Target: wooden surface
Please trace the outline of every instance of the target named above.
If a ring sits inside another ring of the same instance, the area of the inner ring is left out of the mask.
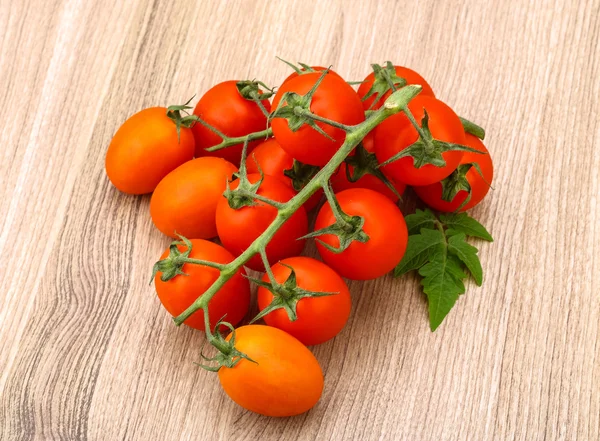
[[[129,1],[0,0],[0,372],[0,440],[11,440],[600,440],[600,50],[600,4],[599,0],[463,1],[285,1]],[[224,396],[215,377],[191,364],[198,359],[203,334],[174,326],[148,283],[151,265],[169,242],[151,225],[147,197],[124,196],[109,185],[102,166],[110,138],[126,117],[146,106],[179,103],[220,81],[256,77],[276,85],[289,71],[275,56],[333,67],[348,79],[362,79],[372,62],[388,60],[412,67],[428,79],[439,97],[487,129],[487,143],[496,164],[495,191],[472,213],[495,235],[495,244],[478,244],[486,278],[482,289],[472,284],[436,334],[428,330],[425,301],[414,278],[351,283],[354,310],[348,326],[335,340],[314,349],[326,375],[324,396],[308,414],[288,419],[270,419],[245,412]]]

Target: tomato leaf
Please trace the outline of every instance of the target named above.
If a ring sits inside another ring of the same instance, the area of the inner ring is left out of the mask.
[[[443,252],[446,246],[444,234],[440,230],[426,229],[422,229],[420,234],[414,234],[409,236],[408,240],[407,249],[402,260],[395,269],[394,276],[398,277],[410,271],[415,270],[420,268],[428,262],[433,260],[435,256]]]
[[[447,234],[451,235],[458,233],[463,233],[468,236],[480,238],[493,243],[493,239],[489,232],[477,221],[469,216],[465,213],[453,213],[451,214],[440,215],[440,221],[450,230]]]
[[[478,249],[466,242],[466,235],[463,233],[459,233],[450,236],[448,240],[448,251],[459,259],[467,268],[473,277],[478,286],[482,286],[483,276],[483,272],[480,261],[477,255]]]
[[[423,210],[417,209],[415,213],[406,216],[405,219],[407,226],[409,234],[418,234],[422,228],[426,228],[431,229],[435,228],[435,223],[437,219],[433,213],[428,209]]]

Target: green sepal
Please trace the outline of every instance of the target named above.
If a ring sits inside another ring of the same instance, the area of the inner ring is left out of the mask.
[[[401,197],[397,190],[390,181],[383,173],[379,167],[379,163],[375,154],[367,151],[362,142],[361,141],[356,148],[353,155],[347,157],[344,162],[347,164],[346,169],[346,177],[349,182],[354,183],[366,175],[373,175],[381,181],[400,199]]]
[[[386,61],[384,68],[378,64],[372,64],[372,68],[374,73],[374,80],[372,85],[368,92],[362,97],[362,101],[368,100],[373,95],[375,98],[371,106],[372,108],[384,94],[392,90],[394,91],[407,85],[406,79],[398,76],[393,65],[390,61]]]
[[[180,142],[180,137],[181,127],[190,128],[195,124],[198,118],[196,115],[190,115],[188,111],[189,110],[194,108],[189,105],[196,95],[193,95],[184,105],[173,105],[168,107],[166,114],[176,125],[177,136],[178,138],[178,142]]]
[[[153,281],[157,273],[161,271],[161,281],[166,282],[179,275],[186,276],[188,275],[182,269],[186,259],[188,258],[192,250],[192,244],[190,240],[185,237],[180,235],[181,241],[173,241],[170,246],[168,256],[164,259],[156,262],[153,267],[150,283]],[[183,252],[179,250],[179,245],[183,245],[187,248]]]
[[[320,167],[303,163],[299,161],[294,160],[292,168],[284,170],[283,172],[286,177],[290,178],[293,187],[296,192],[301,191],[306,185],[316,174],[319,171]]]

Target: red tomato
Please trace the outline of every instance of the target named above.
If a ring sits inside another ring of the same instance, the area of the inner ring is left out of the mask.
[[[217,269],[199,265],[185,263],[181,270],[188,275],[178,275],[166,282],[161,281],[161,272],[157,273],[155,277],[155,285],[159,299],[167,311],[174,317],[182,313],[216,281],[220,274]],[[211,330],[215,327],[217,322],[225,316],[224,320],[235,326],[247,313],[250,303],[250,288],[248,280],[243,275],[241,268],[214,296],[209,303],[209,311]],[[234,260],[234,256],[220,245],[201,239],[191,239],[192,249],[189,258],[204,260],[225,264]],[[203,311],[199,310],[192,314],[184,323],[193,328],[201,330],[205,329]],[[161,255],[161,260],[166,258],[169,253],[169,248]],[[179,246],[179,250],[183,252],[187,247]],[[227,329],[223,326],[221,330]]]
[[[333,141],[306,124],[299,128],[296,132],[292,132],[285,118],[273,118],[271,122],[274,135],[281,146],[289,155],[306,164],[322,166],[327,163],[343,143],[346,135],[344,131],[320,122],[315,123],[331,137]],[[332,75],[326,75],[313,95],[310,107],[311,112],[325,118],[347,125],[354,125],[364,121],[364,113],[360,99],[354,90],[343,80]],[[277,109],[285,92],[293,92],[304,96],[320,78],[321,73],[309,73],[297,77],[283,84],[279,89],[273,101],[273,109]]]
[[[267,129],[267,118],[255,102],[244,98],[237,89],[237,81],[226,81],[216,85],[204,94],[194,109],[194,114],[226,135],[232,137],[237,137]],[[213,152],[208,152],[204,150],[218,144],[222,141],[220,137],[200,123],[196,123],[192,128],[196,146],[196,157],[205,156],[212,156],[221,157],[236,165],[239,165],[243,146],[240,144]],[[265,110],[270,111],[270,104],[268,100],[262,100]],[[259,141],[249,143],[249,152]]]
[[[310,72],[309,70],[307,73],[306,69],[302,68],[300,74],[296,72],[294,72],[287,77],[283,82],[282,84],[283,84],[292,79]],[[320,72],[327,70],[327,68],[326,67],[318,66],[312,66],[311,68],[313,71]],[[330,69],[328,74],[335,76],[343,80],[343,78],[338,74],[334,71]]]
[[[152,196],[150,207],[150,211],[152,219],[157,228],[165,234],[176,238],[179,233],[188,238],[197,238],[208,239],[217,236],[216,223],[216,207],[226,188],[226,182],[232,179],[233,174],[237,172],[237,167],[222,158],[202,157],[185,163],[167,175],[160,183]]]
[[[235,335],[235,348],[250,357],[254,362],[242,358],[233,368],[221,367],[218,372],[220,382],[224,390],[231,399],[239,405],[253,412],[268,416],[277,417],[293,416],[306,412],[316,404],[321,396],[324,384],[322,371],[316,358],[305,346],[292,336],[276,328],[262,325],[249,325],[238,328]],[[231,333],[226,339],[231,340]]]
[[[482,142],[476,137],[470,134],[466,134],[466,140],[465,145],[486,153],[480,154],[469,152],[465,152],[458,169],[449,176],[447,180],[462,178],[467,180],[471,188],[471,195],[470,199],[459,211],[465,211],[479,204],[488,192],[493,179],[493,163],[488,151]],[[442,184],[438,182],[428,186],[414,187],[416,193],[427,205],[439,211],[450,212],[456,211],[464,202],[468,195],[468,192],[461,189],[450,203],[442,199]],[[483,178],[473,166],[460,176],[457,175],[461,172],[460,165],[478,163],[483,175]]]
[[[294,159],[285,152],[273,137],[268,140],[263,142],[256,147],[246,159],[246,168],[248,173],[259,173],[259,166],[263,173],[275,177],[287,185],[290,189],[294,190],[292,180],[284,174],[285,170],[293,169]],[[317,206],[323,194],[322,190],[319,190],[308,199],[304,206],[307,212],[311,210]]]
[[[306,257],[292,257],[281,261],[272,267],[273,274],[278,282],[284,284],[292,272],[286,265],[293,268],[295,273],[297,286],[308,291],[321,292],[334,292],[339,294],[317,297],[306,297],[299,300],[297,304],[297,320],[291,322],[284,308],[276,309],[264,316],[264,320],[267,325],[276,327],[290,334],[306,345],[315,345],[328,341],[337,335],[345,325],[351,312],[351,299],[347,285],[337,273],[325,264],[312,258]],[[259,287],[257,295],[259,310],[264,310],[274,298],[273,293],[264,287]],[[269,276],[264,274],[262,281],[269,282]]]
[[[105,164],[107,174],[113,185],[123,192],[131,194],[139,194],[152,193],[163,177],[182,164],[192,159],[194,154],[194,141],[191,130],[184,127],[180,127],[180,138],[178,138],[175,122],[167,116],[167,109],[162,107],[155,107],[142,110],[129,118],[118,130],[114,136],[109,146],[106,157]]]
[[[274,220],[277,215],[277,209],[272,206],[256,200],[256,205],[243,207],[237,210],[230,207],[227,198],[223,197],[217,205],[216,217],[217,231],[223,245],[236,256],[242,254],[265,230]],[[308,233],[308,222],[305,207],[300,207],[275,234],[267,246],[266,251],[269,262],[276,262],[284,258],[300,254],[304,246],[305,240],[297,240]],[[279,180],[265,174],[258,190],[258,195],[280,202],[286,202],[294,196],[294,192]],[[245,265],[256,271],[265,271],[260,255],[256,254]],[[260,180],[260,174],[251,174],[247,177],[252,184]],[[237,189],[240,180],[231,183],[231,189]]]
[[[461,121],[451,108],[442,102],[434,98],[426,96],[418,96],[409,103],[408,107],[417,122],[421,126],[425,109],[429,116],[429,129],[434,139],[450,143],[465,145],[465,136]],[[463,151],[454,150],[441,153],[447,165],[440,167],[430,164],[426,164],[419,168],[415,168],[413,157],[405,157],[395,161],[383,167],[384,174],[396,181],[415,186],[429,185],[438,182],[451,174],[459,164],[463,156]],[[403,113],[399,113],[388,118],[375,129],[375,152],[380,163],[384,162],[414,143],[420,138],[418,132]]]
[[[363,230],[370,239],[364,243],[353,241],[348,248],[340,253],[334,253],[323,246],[319,240],[335,248],[339,247],[339,240],[337,236],[329,234],[318,236],[316,243],[319,253],[325,262],[342,276],[354,280],[369,280],[382,276],[392,270],[401,260],[406,250],[408,234],[404,218],[399,208],[385,196],[372,190],[357,188],[343,191],[336,195],[343,213],[353,216],[359,216],[364,218]],[[336,221],[330,206],[327,202],[320,210],[315,223],[315,231],[333,225]]]
[[[394,66],[395,70],[397,76],[404,79],[407,83],[402,86],[412,84],[421,85],[422,89],[420,93],[421,96],[428,96],[435,97],[434,93],[430,86],[422,76],[416,72],[408,68],[400,66]],[[375,94],[362,101],[364,110],[375,110],[380,108],[388,97],[389,97],[393,91],[389,90],[380,97],[377,97]],[[358,95],[363,99],[367,94],[373,85],[375,78],[375,73],[371,72],[360,86],[358,90]],[[377,102],[373,104],[376,98],[377,98]]]

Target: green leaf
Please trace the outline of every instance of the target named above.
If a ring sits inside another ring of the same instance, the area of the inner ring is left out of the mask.
[[[481,286],[483,279],[483,271],[477,252],[478,252],[477,248],[471,245],[466,242],[466,235],[463,233],[458,233],[451,236],[448,240],[448,251],[462,261],[473,277],[477,285]]]
[[[408,240],[407,249],[402,260],[395,269],[394,276],[398,277],[410,271],[415,270],[420,268],[428,262],[433,260],[435,256],[445,252],[445,236],[438,230],[432,230],[423,228],[420,234],[416,234],[409,236]]]
[[[405,219],[407,226],[409,235],[418,234],[421,230],[423,228],[433,229],[435,226],[435,221],[437,220],[434,214],[428,209],[423,210],[417,209],[415,213],[406,216]]]
[[[460,294],[465,293],[465,287],[462,280],[466,277],[459,260],[455,256],[447,254],[447,250],[445,247],[441,253],[436,254],[434,258],[420,269],[419,273],[423,278],[421,282],[424,291],[428,298],[430,325],[431,330],[435,331],[455,304]]]
[[[480,238],[487,241],[493,242],[493,239],[489,232],[479,222],[472,218],[466,213],[454,213],[450,214],[440,215],[440,220],[444,225],[448,229],[446,233],[450,236],[460,233],[463,233],[468,236]]]

